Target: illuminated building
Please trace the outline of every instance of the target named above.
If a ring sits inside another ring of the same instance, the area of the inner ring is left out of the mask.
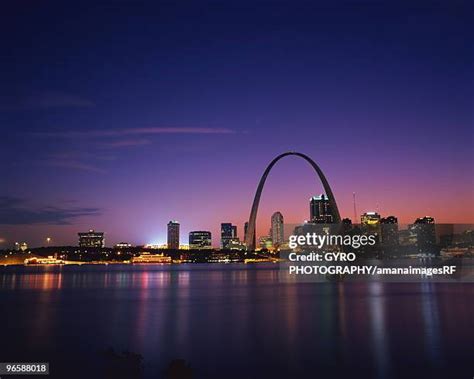
[[[114,247],[114,248],[119,249],[123,249],[130,248],[132,245],[129,243],[123,242],[119,242],[121,243],[117,243]]]
[[[259,238],[259,245],[260,249],[271,250],[273,247],[273,242],[270,236],[263,236]]]
[[[377,235],[377,238],[380,243],[380,233],[381,235],[380,221],[381,217],[380,216],[377,212],[365,212],[361,217],[361,224],[362,228],[366,233],[373,234]]]
[[[221,249],[228,249],[230,241],[235,241],[238,239],[237,234],[237,228],[236,226],[231,224],[232,223],[221,223]]]
[[[244,243],[242,242],[237,238],[238,239],[234,239],[230,240],[227,246],[227,249],[230,250],[236,250],[241,251],[245,250],[246,247]]]
[[[30,264],[40,264],[53,265],[64,264],[64,260],[60,259],[54,258],[54,256],[49,256],[46,258],[34,257],[25,259],[24,263],[27,265]]]
[[[79,241],[79,247],[96,248],[102,248],[105,246],[105,242],[104,233],[102,232],[97,232],[92,229],[87,232],[80,232],[78,233]]]
[[[172,249],[176,250],[179,249],[180,233],[180,225],[178,221],[173,221],[172,219],[167,225],[167,245],[168,249]]]
[[[210,231],[191,231],[189,234],[189,248],[192,249],[210,249],[212,248],[212,244],[211,233]]]
[[[380,224],[380,219],[381,219],[380,215],[376,212],[365,212],[361,217],[361,225],[366,227],[369,228],[378,228]]]
[[[20,242],[22,243],[16,242],[15,243],[15,251],[21,251],[23,252],[27,250],[28,248],[28,244],[25,242]]]
[[[314,196],[310,198],[310,223],[333,223],[333,215],[331,209],[331,205],[328,197],[323,194],[319,196]]]
[[[167,249],[168,245],[165,243],[163,244],[148,244],[144,245],[145,248],[150,249]]]
[[[162,264],[167,263],[172,263],[172,258],[163,254],[151,254],[148,252],[143,252],[137,257],[132,257],[131,262],[134,263],[158,263]]]
[[[284,220],[283,216],[281,212],[276,212],[272,215],[271,220],[271,232],[270,234],[273,244],[274,247],[277,248],[284,242]]]

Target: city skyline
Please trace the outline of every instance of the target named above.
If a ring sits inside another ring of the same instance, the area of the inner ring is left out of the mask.
[[[107,232],[92,229],[77,232],[78,243],[63,244],[66,246],[73,246],[99,248],[114,247],[153,246],[154,248],[181,249],[184,245],[199,250],[211,248],[226,249],[229,242],[242,243],[241,248],[243,248],[246,236],[245,230],[247,221],[244,225],[241,236],[237,233],[238,227],[229,222],[220,224],[220,233],[215,244],[216,237],[212,238],[212,232],[208,230],[193,230],[181,232],[180,227],[181,223],[176,220],[170,220],[166,226],[167,233],[166,241],[161,241],[154,243],[148,243],[144,242],[136,243],[125,242],[126,238],[105,245],[105,239]],[[408,230],[414,225],[427,222],[435,225],[435,218],[427,215],[418,217],[410,223],[398,223],[398,218],[392,214],[383,216],[374,211],[368,211],[360,214],[360,219],[355,222],[350,218],[346,217],[341,220],[341,225],[355,225],[371,225],[371,220],[377,220],[377,225],[386,224],[394,224]],[[289,233],[282,231],[288,227],[292,230],[298,225],[325,223],[317,220],[306,219],[296,224],[283,222],[284,217],[281,212],[277,211],[272,214],[270,221],[270,228],[268,232],[257,235],[257,240],[263,238],[275,242],[275,232],[277,236],[277,246],[282,242],[287,242],[285,236]],[[17,240],[10,245],[3,247],[8,249],[25,250],[31,246],[27,240]],[[60,246],[49,236],[42,239],[40,244],[32,247],[45,247]],[[310,197],[310,216],[312,213],[313,201],[316,197]],[[318,199],[324,198],[323,194]],[[24,245],[24,249],[19,248]]]
[[[61,4],[47,9],[33,2],[27,10],[15,3],[4,8],[4,35],[10,35],[5,47],[15,58],[1,61],[2,85],[0,92],[0,120],[2,127],[0,155],[2,186],[0,193],[0,249],[24,239],[37,246],[49,235],[58,245],[74,244],[78,230],[104,230],[111,244],[125,240],[133,244],[166,242],[166,222],[179,219],[183,231],[210,230],[216,247],[222,222],[237,224],[241,240],[259,177],[272,157],[293,149],[312,157],[324,171],[336,196],[342,217],[353,218],[353,192],[357,194],[358,214],[370,211],[396,216],[402,225],[427,214],[440,223],[474,223],[472,145],[472,58],[470,13],[449,4],[422,6],[407,13],[403,5],[358,5],[358,9],[305,4],[300,7],[274,3],[269,13],[266,4],[244,3],[205,8],[196,4],[126,4],[121,10],[101,5],[88,9]],[[262,196],[257,223],[257,235],[267,235],[272,213],[280,210],[288,223],[298,223],[307,218],[307,198],[324,192],[308,166],[290,157],[272,170]]]
[[[112,240],[113,245],[123,242],[124,240],[133,241],[132,245],[138,246],[143,245],[170,245],[170,238],[172,239],[171,248],[175,249],[182,245],[186,245],[188,240],[188,234],[200,228],[192,225],[181,234],[180,229],[181,223],[176,220],[170,220],[167,224],[167,229],[164,233],[158,232],[156,234],[163,234],[163,238],[151,241],[135,240],[127,240],[126,236],[119,236]],[[293,224],[302,224],[308,222],[314,222],[318,223],[324,220],[331,222],[333,216],[325,216],[329,211],[329,198],[324,192],[317,196],[313,194],[309,199],[309,210],[308,217],[303,217],[296,221],[292,221]],[[234,240],[239,240],[245,243],[247,223],[246,220],[241,230],[243,235],[238,235],[237,231],[238,227],[231,222],[223,223],[221,221],[220,233],[211,232],[212,228],[207,228],[212,235],[211,244],[213,246],[223,247],[223,229],[225,224],[230,228],[227,242]],[[270,233],[271,235],[272,220],[276,213],[282,213],[279,211],[271,211],[270,222],[264,219],[258,221],[256,233],[258,238],[266,238],[270,234],[265,232],[268,223],[270,226]],[[8,239],[0,237],[0,248],[10,248],[21,243],[30,243],[26,238]],[[51,246],[52,238],[50,233],[45,236],[41,236],[36,246]],[[380,218],[379,209],[379,205],[360,214],[362,219],[365,215],[375,214]],[[399,223],[402,225],[408,225],[418,221],[422,217],[432,217],[417,215],[411,220]],[[351,220],[354,218],[344,215],[340,219],[348,219],[358,224],[360,220]],[[293,152],[290,152],[279,155],[294,154],[300,154]],[[320,215],[324,218],[318,220],[319,216],[315,218],[316,214]],[[74,245],[74,243],[64,243],[61,245]],[[89,232],[93,232],[94,228],[88,227]],[[386,217],[394,217],[398,220],[392,213]],[[171,229],[177,226],[177,232]],[[59,240],[71,240],[66,237]],[[354,192],[352,198],[355,202]],[[55,242],[59,239],[53,238]]]

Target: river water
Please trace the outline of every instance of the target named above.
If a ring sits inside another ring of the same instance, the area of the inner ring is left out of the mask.
[[[164,378],[166,369],[174,359],[184,359],[191,367],[193,378],[442,378],[473,378],[474,371],[474,283],[389,283],[369,282],[293,283],[281,280],[282,273],[275,264],[184,264],[167,266],[151,265],[104,265],[45,267],[0,267],[0,362],[50,362],[51,378],[105,378],[109,362],[103,352],[110,348],[117,352],[129,351],[142,355],[142,378]]]

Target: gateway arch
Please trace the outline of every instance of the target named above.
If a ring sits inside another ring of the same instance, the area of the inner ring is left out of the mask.
[[[334,224],[335,223],[340,223],[341,221],[340,215],[335,198],[328,182],[322,171],[316,163],[311,158],[304,154],[296,152],[285,152],[272,160],[264,172],[260,180],[254,199],[251,210],[245,242],[248,250],[254,251],[255,249],[256,218],[261,195],[266,179],[274,165],[281,159],[287,156],[296,156],[304,159],[312,166],[322,183],[326,194],[329,200]]]

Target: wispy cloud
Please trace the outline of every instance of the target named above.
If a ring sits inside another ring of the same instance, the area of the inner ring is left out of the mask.
[[[0,196],[0,225],[28,225],[41,224],[64,225],[71,225],[75,219],[86,216],[99,216],[102,209],[94,207],[68,207],[46,206],[35,208],[28,204],[26,200],[21,198],[9,196]]]
[[[236,134],[235,130],[224,128],[196,127],[150,127],[146,128],[137,128],[115,129],[104,129],[85,131],[87,130],[75,131],[59,131],[34,133],[41,136],[50,137],[80,138],[81,137],[112,137],[135,136],[141,136],[163,134]]]
[[[111,161],[115,159],[115,156],[96,154],[92,155],[86,152],[67,151],[69,152],[61,152],[50,154],[44,159],[36,161],[39,164],[45,166],[53,167],[70,169],[102,174],[106,173],[106,171],[98,166],[97,162]]]
[[[117,148],[128,147],[141,146],[151,144],[152,141],[147,139],[121,139],[116,141],[106,142],[105,142],[100,145],[107,148]]]
[[[174,134],[203,135],[229,135],[238,133],[232,129],[222,128],[200,127],[149,127],[146,128],[106,129],[84,130],[35,132],[30,134],[40,138],[65,139],[65,142],[61,141],[61,146],[76,146],[75,150],[62,153],[50,154],[44,159],[36,163],[53,167],[64,168],[102,174],[107,172],[99,166],[103,166],[99,163],[105,159],[99,155],[91,155],[86,153],[77,151],[77,146],[86,141],[89,147],[92,145],[102,152],[107,151],[111,152],[116,149],[130,148],[148,145],[152,143],[154,135],[170,135]]]
[[[53,108],[81,108],[94,106],[93,102],[80,96],[72,94],[56,91],[38,91],[36,92],[26,94],[22,93],[18,93],[11,95],[0,95],[0,110],[6,111],[29,110],[39,110]]]
[[[105,170],[90,164],[85,163],[78,161],[71,160],[67,161],[45,160],[41,163],[48,166],[61,168],[65,168],[84,171],[103,174],[107,172]]]

